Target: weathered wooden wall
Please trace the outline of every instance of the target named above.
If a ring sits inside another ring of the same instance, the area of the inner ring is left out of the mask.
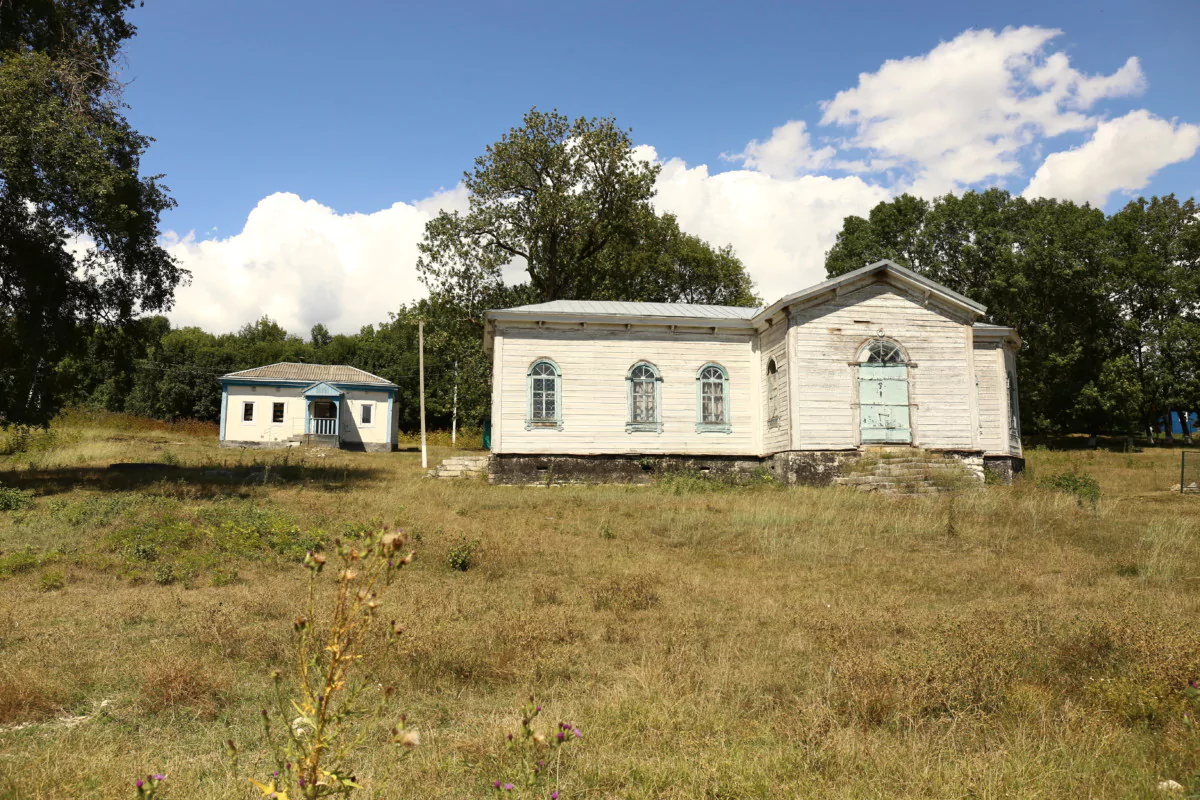
[[[626,330],[624,326],[544,327],[506,323],[497,327],[494,344],[493,449],[497,453],[598,454],[757,454],[759,417],[753,388],[758,361],[753,332],[713,332],[708,329],[670,329],[660,327]],[[541,427],[526,431],[528,368],[539,358],[551,358],[561,369],[562,430]],[[644,360],[656,365],[662,377],[660,415],[663,432],[625,432],[629,416],[627,375],[633,364]],[[709,361],[723,365],[729,376],[730,433],[697,432],[697,373]]]
[[[773,453],[789,449],[791,438],[791,410],[789,377],[791,372],[787,351],[787,327],[786,320],[781,314],[773,325],[761,333],[761,365],[759,370],[762,401],[760,414],[763,421],[762,447],[765,453]],[[776,363],[778,374],[775,383],[774,404],[777,414],[773,420],[768,416],[771,404],[770,383],[767,372],[767,366],[772,357]]]
[[[799,370],[798,427],[792,439],[792,449],[845,449],[859,446],[856,371],[849,363],[857,361],[861,347],[880,333],[902,345],[910,359],[909,384],[914,445],[942,449],[972,449],[975,437],[972,424],[974,396],[969,355],[971,347],[971,320],[887,283],[874,283],[792,312],[790,333]]]

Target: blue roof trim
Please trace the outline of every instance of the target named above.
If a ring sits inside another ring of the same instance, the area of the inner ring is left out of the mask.
[[[222,386],[272,386],[296,388],[304,388],[312,386],[314,382],[303,380],[257,379],[219,378]],[[375,391],[395,394],[399,387],[393,384],[389,385],[368,383],[332,382],[322,382],[337,388],[345,390],[368,391]]]

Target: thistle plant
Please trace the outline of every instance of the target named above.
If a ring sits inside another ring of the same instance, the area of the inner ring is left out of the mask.
[[[318,619],[318,583],[327,561],[325,554],[308,551],[303,563],[310,572],[306,611],[292,625],[297,639],[294,681],[286,681],[281,671],[274,672],[276,709],[261,711],[266,740],[273,751],[276,769],[266,782],[250,780],[264,795],[279,800],[347,797],[359,787],[350,764],[353,753],[372,732],[361,720],[378,720],[387,714],[394,695],[394,688],[374,686],[355,673],[362,660],[367,639],[380,620],[381,595],[391,584],[396,572],[412,561],[414,553],[402,554],[406,539],[401,531],[376,532],[350,542],[333,542],[340,565],[335,581],[332,607],[327,620]],[[391,741],[410,751],[420,743],[418,731],[406,728],[403,714],[391,732]],[[392,620],[386,635],[393,640],[402,630]]]
[[[166,779],[165,775],[161,774],[148,775],[143,779],[136,780],[134,784],[138,800],[150,800],[156,796],[157,792],[161,785]]]
[[[568,722],[559,722],[553,732],[548,734],[535,730],[534,723],[543,710],[532,695],[521,709],[521,726],[518,734],[507,734],[508,748],[522,760],[524,774],[520,779],[526,789],[533,792],[545,782],[550,782],[552,772],[555,787],[548,796],[552,800],[558,800],[559,792],[556,788],[563,746],[584,736],[578,727]],[[517,783],[496,779],[491,786],[498,795],[507,796],[518,789]]]

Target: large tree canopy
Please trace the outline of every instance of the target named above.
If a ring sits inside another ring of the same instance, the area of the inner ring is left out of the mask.
[[[1020,361],[1023,423],[1027,431],[1143,430],[1168,410],[1197,406],[1200,396],[1195,387],[1200,339],[1196,339],[1197,283],[1200,264],[1195,203],[1180,203],[1173,196],[1136,201],[1111,217],[1092,207],[1045,199],[1030,200],[994,189],[926,200],[906,195],[876,206],[866,218],[848,217],[825,261],[830,276],[888,257],[987,305],[992,321],[1016,327],[1026,343]]]
[[[697,238],[680,231],[674,217],[656,215],[650,204],[659,167],[637,157],[628,132],[619,128],[613,118],[580,118],[573,122],[557,112],[545,113],[532,109],[522,123],[486,149],[463,179],[470,196],[467,213],[444,212],[428,223],[417,268],[432,292],[470,315],[505,294],[504,271],[510,264],[524,270],[528,281],[515,295],[530,302],[564,299],[604,299],[707,302],[746,305],[755,304],[751,281],[729,247],[715,250]]]
[[[0,424],[46,422],[66,398],[69,370],[60,369],[64,360],[81,346],[84,334],[95,321],[126,325],[140,313],[167,308],[184,273],[157,242],[159,217],[173,203],[155,176],[139,175],[139,161],[150,140],[134,131],[125,120],[113,68],[122,44],[136,32],[125,16],[133,0],[0,0]]]

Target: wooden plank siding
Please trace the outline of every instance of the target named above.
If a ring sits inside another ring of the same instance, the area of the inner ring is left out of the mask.
[[[789,362],[787,350],[787,326],[785,316],[779,315],[773,325],[761,333],[761,361],[760,376],[762,403],[760,413],[763,424],[762,447],[765,455],[790,449],[791,437],[791,404],[789,398]],[[770,385],[766,368],[771,359],[775,360],[778,372],[773,400],[777,415],[774,421],[770,420],[769,412],[772,402]]]
[[[891,284],[879,282],[791,311],[790,333],[798,371],[798,427],[792,440],[794,450],[854,449],[859,445],[856,370],[849,363],[857,360],[860,349],[879,333],[898,342],[908,354],[911,415],[914,443],[925,448],[972,449],[975,444],[970,356],[970,319]]]
[[[643,327],[627,330],[625,326],[590,324],[585,328],[506,324],[497,328],[494,349],[495,374],[493,390],[493,451],[512,454],[536,453],[574,455],[611,454],[652,454],[745,455],[758,453],[759,414],[752,382],[757,379],[758,359],[752,330],[728,332],[694,328]],[[539,358],[551,358],[561,369],[561,393],[562,431],[549,428],[526,430],[527,400],[527,373],[532,363]],[[657,368],[662,378],[660,416],[663,432],[625,432],[629,414],[627,376],[632,365],[645,360]],[[731,433],[697,432],[697,375],[701,367],[710,362],[718,363],[728,371]]]
[[[978,446],[988,453],[1008,453],[1007,402],[1003,368],[1003,356],[1000,342],[980,342],[975,344],[975,384],[979,413]]]

